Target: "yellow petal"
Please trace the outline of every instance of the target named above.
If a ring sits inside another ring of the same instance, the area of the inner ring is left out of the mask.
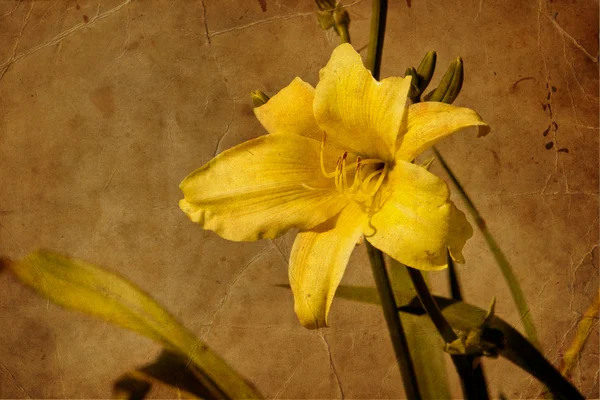
[[[313,112],[314,88],[309,84],[299,78],[295,78],[290,84],[275,95],[265,104],[254,109],[255,114],[257,118],[269,133],[296,134],[314,138],[320,141],[322,140],[322,133],[317,124]]]
[[[363,65],[359,54],[348,44],[342,44],[335,49],[329,62],[320,72],[320,81],[316,88],[314,103],[314,112],[319,127],[326,132],[328,141],[332,141],[335,145],[370,158],[378,158],[388,161],[392,160],[395,148],[395,143],[403,117],[411,78],[387,78],[378,83]]]
[[[450,232],[448,238],[448,247],[451,257],[458,263],[464,264],[465,260],[463,255],[462,250],[467,240],[473,236],[473,230],[464,213],[457,208],[456,207],[453,202],[450,202]]]
[[[343,275],[352,252],[361,235],[366,216],[356,204],[349,204],[335,219],[328,221],[312,230],[299,233],[292,248],[290,259],[289,279],[295,300],[295,311],[300,321],[305,327],[313,329],[327,326],[327,316],[337,288]]]
[[[396,157],[397,160],[411,161],[428,148],[434,145],[441,140],[465,128],[478,126],[478,136],[484,136],[490,132],[490,128],[475,111],[467,108],[456,107],[448,104],[436,102],[422,102],[408,106],[407,125],[407,132],[400,138],[401,142]]]
[[[301,136],[276,134],[263,136],[243,143],[222,153],[184,179],[180,186],[185,198],[180,201],[180,208],[195,222],[227,239],[237,241],[249,241],[264,238],[274,238],[291,228],[310,229],[336,215],[347,203],[332,186],[333,179],[327,180],[322,176],[319,165],[320,142]],[[305,185],[324,189],[309,189]]]
[[[383,205],[370,219],[365,230],[365,236],[373,245],[403,264],[422,270],[439,270],[447,267],[447,247],[451,248],[452,254],[458,262],[464,262],[461,252],[466,240],[472,236],[472,229],[463,214],[455,208],[454,204],[448,200],[449,192],[445,182],[421,167],[404,161],[399,161],[389,175],[388,180],[382,190]]]

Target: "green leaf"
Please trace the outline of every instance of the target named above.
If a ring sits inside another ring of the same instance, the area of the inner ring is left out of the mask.
[[[84,262],[47,251],[36,251],[18,262],[7,261],[8,266],[21,281],[58,305],[92,315],[145,336],[161,344],[166,348],[183,356],[201,371],[206,380],[203,384],[213,393],[218,393],[220,398],[256,398],[261,396],[254,387],[238,374],[223,360],[146,293],[122,277],[96,266]]]
[[[446,370],[444,354],[442,350],[443,342],[431,320],[408,314],[401,314],[401,320],[406,333],[410,354],[413,361],[422,398],[427,399],[451,399]],[[389,273],[391,282],[395,292],[398,304],[405,304],[417,295],[412,284],[406,268],[393,259],[388,257]],[[363,290],[356,290],[356,293],[361,293],[364,298],[368,296],[367,292]]]

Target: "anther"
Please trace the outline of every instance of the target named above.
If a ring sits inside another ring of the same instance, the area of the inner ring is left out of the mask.
[[[341,168],[341,186],[345,191],[347,188],[347,180],[346,165],[346,161],[348,153],[346,152],[345,151],[342,157]]]

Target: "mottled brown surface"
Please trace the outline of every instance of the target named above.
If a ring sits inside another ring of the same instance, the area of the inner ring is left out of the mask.
[[[249,92],[258,88],[272,95],[298,75],[313,84],[339,39],[318,29],[312,1],[202,0],[187,1],[59,0],[2,0],[0,10],[0,255],[18,258],[41,246],[106,266],[130,278],[151,293],[271,398],[400,398],[404,396],[380,308],[341,300],[334,301],[328,330],[306,331],[295,320],[291,292],[275,285],[287,283],[286,260],[294,234],[272,242],[230,243],[188,221],[177,205],[181,179],[222,150],[264,133],[253,115]],[[441,67],[460,54],[465,62],[465,87],[456,104],[472,107],[493,127],[492,135],[478,139],[472,131],[450,138],[439,147],[464,184],[512,262],[527,295],[547,358],[557,363],[598,286],[598,1],[435,1],[391,2],[382,76],[397,75],[418,62],[427,50],[437,49]],[[0,398],[105,398],[111,395],[111,382],[122,373],[153,358],[160,348],[146,339],[82,315],[60,309],[20,286],[10,274],[0,274]],[[479,233],[466,246],[467,265],[459,267],[467,300],[484,308],[497,295],[499,316],[523,329],[504,281]],[[494,397],[501,388],[510,399],[538,397],[539,385],[505,360],[484,361]],[[598,322],[574,372],[573,381],[587,397],[598,398]],[[356,48],[366,45],[371,2],[358,0],[350,7],[351,35]],[[353,253],[343,284],[374,285],[363,246]],[[446,292],[443,273],[431,275],[438,292]],[[460,398],[459,384],[451,371],[453,394]],[[152,393],[156,398],[174,395],[164,391]]]

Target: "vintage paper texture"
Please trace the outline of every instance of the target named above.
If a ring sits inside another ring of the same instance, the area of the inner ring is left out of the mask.
[[[1,0],[0,11],[0,255],[18,258],[40,246],[99,264],[118,272],[145,288],[271,398],[402,398],[404,394],[380,308],[339,299],[333,302],[329,329],[310,331],[301,327],[294,316],[291,292],[275,285],[287,283],[287,263],[293,232],[278,240],[249,243],[230,243],[190,222],[178,207],[180,180],[222,150],[265,133],[254,117],[249,92],[258,88],[272,95],[298,75],[313,84],[339,38],[318,28],[313,1],[269,0],[145,0]],[[403,74],[406,67],[417,65],[426,51],[437,50],[440,70],[459,54],[465,61],[465,86],[456,104],[476,109],[492,127],[492,134],[478,139],[472,130],[447,139],[439,147],[479,208],[509,258],[526,293],[546,356],[556,364],[575,334],[576,325],[598,290],[598,0],[422,1],[391,1],[381,77]],[[97,320],[55,307],[19,284],[9,273],[0,274],[0,398],[105,398],[111,396],[111,382],[121,374],[156,357],[160,349],[150,341]],[[496,295],[498,315],[523,330],[503,278],[478,232],[465,248],[467,263],[459,269],[467,301],[485,308]],[[504,360],[484,361],[493,397],[501,390],[510,398],[538,398],[541,387],[531,378]],[[598,321],[573,372],[573,382],[587,398],[598,398]],[[359,50],[367,44],[370,1],[349,3],[352,42]],[[354,252],[342,284],[373,286],[364,247]],[[438,293],[447,293],[444,273],[429,274]],[[456,376],[451,372],[453,396],[462,396]],[[155,391],[153,397],[173,396],[169,391]],[[432,170],[444,176],[439,164]],[[444,72],[438,70],[434,85]]]

